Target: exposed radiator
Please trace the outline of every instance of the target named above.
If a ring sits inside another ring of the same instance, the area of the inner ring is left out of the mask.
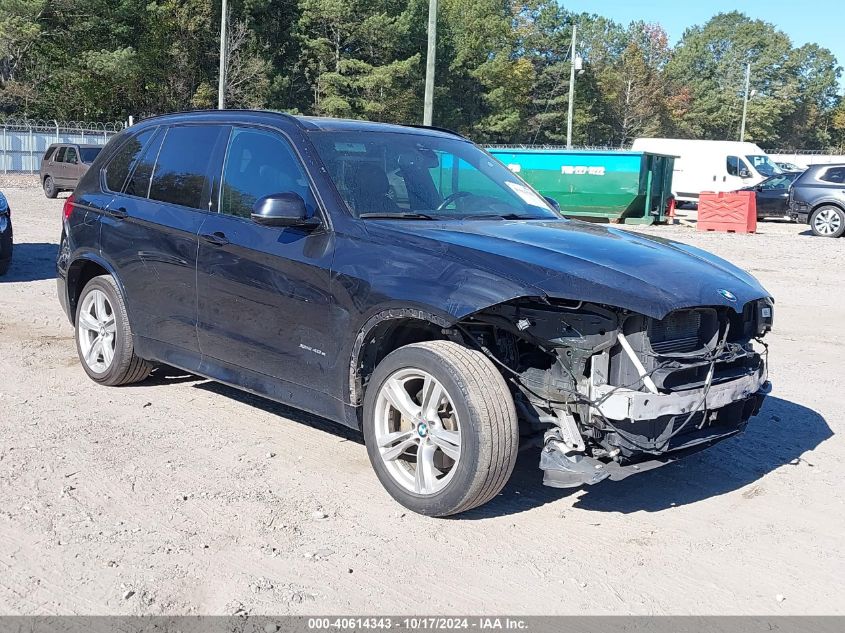
[[[704,339],[702,329],[702,315],[700,311],[692,310],[685,310],[672,313],[662,320],[650,320],[648,335],[653,352],[665,354],[691,352],[700,349],[703,345]]]

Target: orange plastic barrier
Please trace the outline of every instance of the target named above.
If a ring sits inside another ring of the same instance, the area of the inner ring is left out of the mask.
[[[741,191],[739,192],[702,192],[699,198],[697,227],[698,231],[717,231],[743,233],[756,233],[756,195],[754,191]]]

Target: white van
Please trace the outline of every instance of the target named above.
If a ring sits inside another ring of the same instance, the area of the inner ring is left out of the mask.
[[[746,142],[718,141],[658,138],[637,138],[631,148],[636,151],[644,151],[675,156],[672,190],[677,201],[697,201],[700,193],[706,191],[735,191],[744,187],[757,184],[769,176],[783,172],[757,144]]]

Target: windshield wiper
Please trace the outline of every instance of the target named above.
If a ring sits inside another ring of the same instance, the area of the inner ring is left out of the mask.
[[[547,218],[525,215],[521,215],[513,213],[509,213],[507,214],[478,214],[462,216],[459,217],[460,220],[491,219],[518,220],[526,220],[545,219]]]
[[[358,218],[381,219],[410,219],[431,220],[435,220],[434,217],[426,214],[413,212],[370,212],[359,214]]]

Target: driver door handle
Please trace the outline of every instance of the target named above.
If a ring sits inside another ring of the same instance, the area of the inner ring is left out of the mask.
[[[228,239],[224,233],[218,231],[210,234],[206,234],[200,235],[204,240],[216,246],[222,246],[226,245],[230,243]]]

